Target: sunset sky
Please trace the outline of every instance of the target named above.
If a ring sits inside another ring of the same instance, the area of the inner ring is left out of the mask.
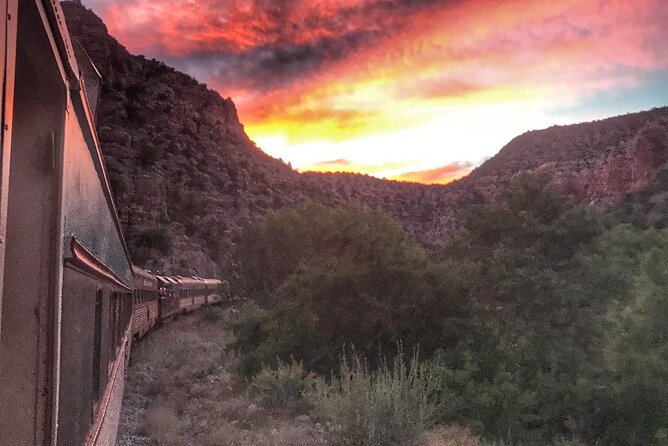
[[[161,60],[192,75],[235,102],[248,134],[262,149],[302,170],[349,171],[412,181],[444,183],[464,174],[501,149],[509,140],[525,131],[668,105],[668,0],[207,0],[84,0],[106,23],[111,33],[132,52]]]

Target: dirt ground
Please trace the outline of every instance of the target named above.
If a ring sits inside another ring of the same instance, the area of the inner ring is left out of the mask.
[[[134,345],[127,376],[117,446],[173,446],[177,445],[226,446],[316,446],[325,444],[320,426],[304,413],[285,407],[265,407],[248,397],[246,383],[238,380],[234,372],[235,360],[233,353],[225,351],[225,345],[231,336],[226,328],[232,309],[208,308],[180,318],[152,332]]]

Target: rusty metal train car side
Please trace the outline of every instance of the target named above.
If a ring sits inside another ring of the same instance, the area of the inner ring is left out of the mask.
[[[224,285],[222,281],[218,279],[203,279],[205,283],[206,294],[205,303],[208,304],[216,304],[222,302],[226,290],[223,289]]]
[[[132,334],[135,339],[139,339],[151,330],[157,324],[159,315],[158,303],[159,293],[158,280],[156,276],[148,271],[133,265],[133,270],[135,278],[135,285],[133,297],[132,329]]]
[[[180,312],[180,299],[177,279],[171,277],[157,275],[159,290],[159,303],[158,314],[159,323],[163,323],[172,319],[178,316]]]
[[[101,83],[96,71],[81,49],[73,46],[66,29],[59,3],[53,0],[0,0],[0,71],[2,78],[2,149],[0,175],[0,270],[1,288],[0,345],[0,445],[114,445],[120,409],[125,363],[130,341],[133,275],[113,202],[94,125],[96,97]]]
[[[206,300],[206,288],[204,280],[198,277],[181,277],[177,277],[180,300],[180,308],[182,312],[187,312],[198,308],[205,304]]]
[[[204,305],[222,302],[225,289],[221,280],[158,276],[131,264],[122,234],[95,129],[95,111],[101,86],[100,75],[78,43],[70,40],[58,0],[0,0],[0,92],[1,96],[0,159],[0,446],[114,446],[123,392],[124,374],[133,338],[141,337],[157,324]]]

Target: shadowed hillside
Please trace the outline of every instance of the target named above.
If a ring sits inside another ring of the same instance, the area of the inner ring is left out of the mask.
[[[449,186],[429,186],[380,180],[366,176],[347,174],[299,174],[284,163],[265,154],[246,136],[231,99],[224,99],[188,75],[179,72],[161,62],[130,54],[108,32],[100,17],[75,2],[62,3],[71,34],[79,40],[100,71],[104,81],[98,112],[98,126],[100,139],[121,218],[135,263],[166,273],[211,275],[219,273],[226,263],[243,227],[258,221],[268,211],[312,200],[331,205],[354,202],[367,209],[383,209],[402,224],[407,232],[429,248],[438,250],[456,227],[459,214],[470,206],[498,196],[512,178],[525,173],[538,172],[552,176],[558,186],[576,201],[606,209],[622,201],[627,192],[643,190],[666,164],[668,148],[667,108],[591,123],[530,132],[513,140],[498,155],[473,172],[470,177]]]

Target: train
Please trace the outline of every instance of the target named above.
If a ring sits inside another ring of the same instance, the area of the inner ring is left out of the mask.
[[[122,399],[125,372],[133,340],[139,339],[158,325],[203,306],[222,303],[228,298],[223,280],[160,275],[134,266],[126,245],[95,126],[98,99],[104,87],[100,75],[82,47],[69,35],[59,0],[0,0],[0,239],[0,445],[25,446],[111,446],[115,444]]]
[[[203,278],[195,276],[190,277],[157,275],[148,270],[133,265],[135,281],[133,297],[133,310],[131,320],[131,331],[133,340],[138,340],[154,328],[179,316],[205,306],[221,304],[230,301],[229,284],[219,279]]]

